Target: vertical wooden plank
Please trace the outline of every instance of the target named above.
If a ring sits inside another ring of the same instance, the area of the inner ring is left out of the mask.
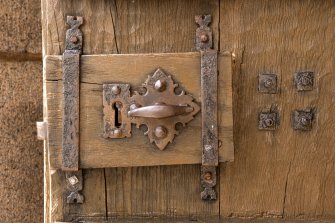
[[[183,165],[181,166],[171,166],[126,168],[106,169],[108,218],[120,218],[140,216],[145,217],[160,216],[164,215],[173,217],[184,216],[194,220],[214,216],[218,217],[219,211],[219,201],[205,202],[200,199],[200,165]],[[194,15],[212,14],[213,21],[211,25],[214,36],[214,46],[218,47],[218,1],[163,1],[143,0],[141,1],[116,1],[111,10],[114,20],[117,50],[120,53],[178,52],[195,51],[195,31],[197,27],[194,21]]]
[[[64,52],[65,40],[65,33],[67,28],[66,23],[66,16],[69,15],[84,16],[84,23],[80,28],[83,33],[84,39],[83,50],[83,54],[96,54],[117,53],[115,38],[114,23],[111,12],[111,8],[115,1],[98,0],[96,1],[66,0],[68,1],[60,0],[49,0],[47,4],[47,16],[46,31],[48,35],[46,39],[46,47],[45,52],[49,55],[60,55]]]
[[[60,171],[51,170],[49,164],[49,159],[45,164],[46,177],[45,190],[45,222],[61,222],[64,218],[64,213],[75,219],[79,220],[83,218],[96,219],[106,219],[106,213],[105,176],[103,169],[89,170],[84,170],[84,185],[83,194],[85,198],[84,204],[66,206],[63,194],[65,175]],[[61,54],[64,52],[65,40],[65,33],[67,28],[66,19],[66,15],[79,15],[83,14],[88,18],[92,18],[88,20],[92,26],[82,26],[91,28],[97,31],[95,35],[101,37],[101,29],[96,30],[97,16],[89,16],[93,14],[102,18],[111,18],[107,16],[101,16],[100,12],[105,13],[108,8],[98,8],[104,6],[103,1],[94,3],[87,4],[87,2],[82,3],[81,1],[52,1],[42,0],[43,36],[43,56],[50,54]],[[96,46],[90,46],[91,30],[85,30],[88,34],[84,39],[86,46],[86,52],[104,49],[105,50],[111,49],[106,46],[97,44]],[[53,96],[47,92],[47,83],[44,81],[44,99]],[[101,19],[102,27],[113,27],[108,19],[106,21]],[[45,148],[46,157],[48,157],[48,148]],[[108,34],[103,39],[108,42]],[[48,122],[48,118],[45,114],[44,119]],[[58,109],[63,110],[62,103]],[[44,105],[48,106],[45,99]],[[61,120],[52,120],[57,121],[61,122]]]
[[[48,144],[47,142],[48,138],[48,134],[46,134],[46,137],[44,141],[44,192],[44,221],[47,223],[51,222],[51,182],[50,184],[51,178],[50,172],[49,151]],[[47,98],[46,93],[45,74],[43,69],[43,119],[47,126],[48,115],[47,117]]]
[[[79,221],[83,219],[97,219],[106,220],[106,202],[105,189],[104,170],[102,169],[90,170],[92,169],[84,169],[83,172],[83,189],[81,192],[85,199],[83,204],[67,204],[66,199],[64,195],[65,183],[64,181],[65,177],[65,172],[59,170],[50,172],[51,180],[51,198],[50,221],[47,219],[44,221],[48,222],[76,221]]]
[[[64,217],[68,215],[71,219],[94,218],[100,218],[104,219],[106,216],[106,198],[105,175],[103,169],[84,169],[83,172],[83,189],[81,192],[83,195],[85,200],[83,204],[73,205],[71,204],[69,205],[65,203],[64,191],[65,185],[65,173],[61,171],[56,171],[51,169],[50,172],[51,176],[50,185],[51,188],[49,193],[51,194],[50,209],[50,214],[53,221],[63,221]],[[53,88],[54,84],[49,84],[46,82],[46,97],[49,101],[56,94],[61,94],[62,88],[57,85]],[[53,118],[52,120],[48,120],[49,126],[51,126],[58,122],[61,122],[62,118]],[[55,106],[57,110],[61,110],[63,105],[60,103],[56,105],[49,104],[48,106]],[[57,83],[62,87],[62,82]]]
[[[44,158],[44,186],[43,190],[44,198],[44,213],[43,218],[45,223],[47,223],[51,222],[51,212],[50,207],[51,199],[50,194],[51,190],[50,183],[50,177],[49,160],[49,156],[47,144],[47,135],[46,138],[44,142],[44,148],[43,152]],[[47,19],[46,15],[47,1],[41,1],[41,12],[42,34],[42,57],[44,58],[46,46],[47,33],[46,32],[46,23]],[[45,71],[43,68],[43,119],[46,123],[47,118],[47,107],[45,78]]]
[[[104,169],[83,169],[83,184],[84,182],[82,193],[85,199],[83,204],[66,204],[64,207],[64,211],[69,214],[67,216],[73,219],[79,221],[83,219],[105,219],[106,215],[106,207],[105,180],[105,176]]]
[[[115,29],[116,44],[118,48],[118,53],[150,53],[155,52],[159,53],[170,52],[186,52],[195,51],[195,31],[197,27],[194,21],[194,15],[212,14],[212,22],[211,27],[213,31],[214,47],[216,50],[218,46],[218,35],[219,9],[217,0],[203,1],[198,0],[194,1],[190,0],[182,1],[173,0],[167,1],[158,0],[120,1],[117,0],[111,9],[112,15],[114,21]]]
[[[44,143],[44,198],[44,223],[52,223],[52,187],[51,183],[52,177],[50,169],[49,154],[49,150],[47,141],[48,139],[48,133]],[[46,26],[47,28],[47,7],[48,1],[41,0],[41,6],[42,38],[42,57],[46,56],[46,49],[47,49],[46,45],[48,36]],[[45,69],[43,69],[43,121],[47,123],[48,119],[47,110],[48,109],[47,104],[47,95],[46,80],[45,82],[46,76]],[[43,58],[43,67],[45,66],[45,62]]]
[[[335,141],[334,132],[335,119],[332,113],[334,106],[333,100],[335,79],[334,50],[335,1],[280,1],[260,0],[249,2],[237,0],[221,0],[220,7],[220,51],[228,50],[232,52],[235,57],[234,78],[234,108],[235,162],[221,165],[221,202],[220,207],[222,216],[265,217],[271,216],[278,217],[335,217],[335,178],[334,163],[335,159],[333,146]],[[293,110],[308,107],[316,107],[316,116],[312,131],[302,132],[293,130],[291,124],[291,114]],[[272,104],[278,107],[280,118],[280,124],[278,130],[271,132],[257,130],[257,115],[262,109],[271,107]],[[262,73],[274,73],[278,75],[280,92],[276,94],[262,94],[257,91],[257,76]],[[316,76],[316,85],[314,91],[304,92],[297,92],[293,83],[294,73],[308,70],[315,72]]]
[[[164,216],[173,218],[182,216],[190,220],[205,220],[211,217],[218,217],[219,206],[217,201],[213,201],[205,202],[201,200],[200,195],[201,190],[200,185],[200,165],[179,165],[177,166],[165,166],[149,167],[127,168],[118,168],[106,169],[108,213],[109,219],[120,218],[145,217],[155,217]]]

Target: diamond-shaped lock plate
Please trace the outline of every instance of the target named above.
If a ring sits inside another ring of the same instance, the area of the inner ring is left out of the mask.
[[[131,94],[130,84],[122,84],[112,83],[103,85],[104,125],[104,132],[103,136],[106,138],[122,138],[131,136],[131,124],[135,124],[138,128],[142,125],[146,125],[148,130],[144,133],[149,137],[150,143],[154,142],[160,150],[164,150],[168,143],[172,143],[175,136],[179,133],[176,129],[176,124],[181,124],[184,126],[193,119],[196,114],[200,111],[199,105],[194,102],[194,98],[190,95],[186,94],[184,90],[179,87],[181,91],[178,95],[175,90],[179,85],[173,81],[171,76],[166,74],[162,69],[157,69],[151,77],[150,74],[142,86],[147,91],[142,93],[135,91]]]

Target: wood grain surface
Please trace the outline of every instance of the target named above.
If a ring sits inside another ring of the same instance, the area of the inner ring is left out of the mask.
[[[307,217],[335,217],[335,172],[334,127],[335,123],[334,108],[335,60],[334,56],[335,48],[335,1],[248,1],[221,1],[220,8],[220,51],[229,50],[235,55],[234,81],[234,121],[235,162],[221,165],[221,198],[220,202],[221,216],[258,216]],[[291,111],[307,107],[315,108],[316,112],[312,131],[304,132],[293,130],[291,120]],[[257,131],[257,115],[262,109],[267,109],[273,105],[278,107],[280,119],[280,127],[275,131]],[[262,73],[273,73],[279,76],[279,94],[262,94],[257,91],[257,76]],[[317,75],[314,90],[306,92],[297,92],[293,82],[293,74],[300,71],[312,71]]]
[[[212,24],[215,49],[231,52],[235,63],[233,75],[233,96],[235,159],[233,163],[220,164],[220,200],[212,203],[202,202],[199,198],[200,189],[199,180],[200,166],[195,165],[121,168],[105,168],[105,180],[98,176],[98,169],[95,182],[106,180],[106,209],[99,214],[121,221],[125,218],[163,216],[183,216],[187,219],[209,219],[209,216],[233,217],[320,218],[335,218],[335,191],[334,114],[334,93],[335,2],[331,0],[318,1],[280,0],[276,1],[266,0],[245,1],[241,0],[184,1],[172,0],[107,1],[75,0],[44,0],[46,18],[43,22],[44,55],[61,55],[64,49],[65,23],[65,15],[80,15],[87,19],[83,26],[84,40],[84,54],[188,52],[193,50],[195,26],[193,15],[211,13],[214,20]],[[312,131],[306,132],[293,131],[290,118],[292,110],[311,106],[316,108],[316,115]],[[257,130],[257,116],[260,111],[269,109],[272,105],[277,106],[280,116],[280,124],[278,130],[271,132]],[[272,95],[257,93],[257,78],[259,74],[269,72],[278,74],[280,93]],[[296,92],[293,83],[293,74],[303,70],[311,70],[317,74],[315,89],[309,92]],[[58,207],[52,205],[50,214],[54,215]],[[91,217],[87,212],[78,215]]]

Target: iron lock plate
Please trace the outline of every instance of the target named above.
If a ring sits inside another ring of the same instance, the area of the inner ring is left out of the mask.
[[[149,137],[150,142],[154,142],[157,147],[161,150],[165,149],[168,143],[172,143],[174,138],[179,132],[176,128],[177,123],[184,126],[193,119],[195,115],[199,112],[200,108],[192,96],[187,94],[183,88],[180,94],[175,94],[175,90],[179,85],[173,81],[171,76],[167,75],[162,69],[157,69],[151,77],[150,75],[142,86],[145,90],[144,94],[134,90],[130,95],[130,85],[113,83],[103,85],[104,127],[104,137],[108,138],[122,138],[131,136],[131,123],[135,124],[138,129],[142,124],[147,127],[145,134]]]

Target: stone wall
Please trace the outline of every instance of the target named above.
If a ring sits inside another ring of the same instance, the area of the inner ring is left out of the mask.
[[[42,119],[42,84],[41,23],[40,19],[41,15],[40,0],[0,0],[0,104],[0,223],[18,222],[27,222],[38,223],[43,222],[43,143],[36,140],[36,131],[35,122]]]

